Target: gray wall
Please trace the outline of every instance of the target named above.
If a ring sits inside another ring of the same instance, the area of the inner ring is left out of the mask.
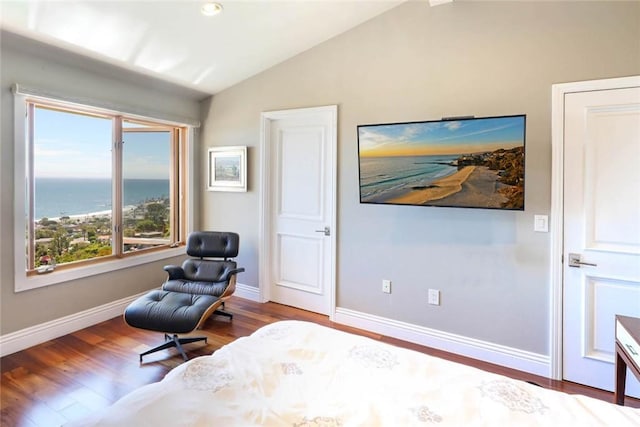
[[[98,63],[3,32],[0,49],[0,118],[1,122],[0,145],[0,198],[1,202],[0,229],[0,299],[1,325],[0,334],[5,334],[127,297],[160,285],[167,275],[161,268],[165,263],[179,261],[175,259],[167,260],[65,283],[18,293],[14,293],[14,245],[13,162],[14,156],[13,119],[13,96],[10,89],[12,84],[16,83],[48,90],[78,98],[92,98],[104,102],[131,108],[135,111],[142,109],[195,120],[200,118],[200,100],[204,94],[182,89],[107,65]]]
[[[242,236],[240,263],[248,270],[238,279],[245,284],[258,287],[259,157],[260,115],[262,111],[339,104],[338,236],[337,306],[542,354],[549,354],[550,235],[533,231],[533,215],[550,213],[551,155],[551,84],[640,74],[640,2],[459,2],[430,9],[425,2],[409,2],[348,32],[214,96],[203,105],[203,158],[208,147],[219,145],[249,145],[249,192],[245,194],[202,193],[202,226],[237,230]],[[462,115],[488,116],[525,113],[527,117],[526,167],[526,210],[522,212],[423,207],[359,205],[356,125],[363,124],[426,120]],[[442,290],[441,307],[427,305],[427,288]],[[380,291],[382,278],[393,280],[393,294],[387,295]]]

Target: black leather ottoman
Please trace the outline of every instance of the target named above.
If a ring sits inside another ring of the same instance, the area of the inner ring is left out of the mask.
[[[211,309],[219,298],[209,295],[197,295],[157,290],[153,290],[131,303],[125,311],[124,316],[126,323],[137,328],[155,331],[161,331],[165,333],[165,343],[139,355],[141,363],[143,356],[160,350],[176,347],[186,362],[187,358],[181,344],[184,344],[200,341],[208,342],[206,337],[180,337],[176,334],[192,332],[202,319],[208,317],[206,311]]]
[[[160,290],[153,290],[133,302],[125,311],[125,320],[131,326],[149,330],[175,334],[188,333],[194,330],[205,313],[218,299],[218,297],[207,295],[198,295]]]

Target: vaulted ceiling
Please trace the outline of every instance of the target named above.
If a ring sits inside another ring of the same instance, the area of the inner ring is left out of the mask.
[[[0,26],[7,31],[140,73],[162,79],[203,93],[214,94],[327,40],[397,6],[406,0],[219,0],[224,10],[215,16],[205,16],[200,12],[204,1],[187,0],[123,1],[70,0],[66,1],[24,1],[2,0],[0,4]]]

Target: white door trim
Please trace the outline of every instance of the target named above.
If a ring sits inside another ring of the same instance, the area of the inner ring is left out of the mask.
[[[563,377],[562,365],[563,361],[563,267],[562,263],[563,247],[563,212],[564,198],[563,187],[564,165],[564,100],[566,95],[570,93],[626,88],[640,86],[640,75],[627,77],[558,84],[552,85],[552,165],[550,229],[551,246],[550,251],[551,260],[550,271],[551,290],[550,295],[550,352],[551,360],[549,377],[561,381]]]
[[[271,150],[271,121],[280,119],[326,112],[331,113],[331,130],[328,136],[328,141],[332,148],[332,164],[330,173],[332,178],[333,199],[330,225],[331,235],[330,235],[332,251],[331,258],[329,319],[334,321],[336,306],[336,284],[337,200],[337,105],[274,111],[261,113],[261,133],[260,137],[261,159],[260,190],[259,203],[260,207],[259,230],[259,282],[260,302],[266,302],[270,300],[270,288],[269,283],[272,277],[271,264],[271,250],[269,237],[272,233],[271,226],[271,208],[269,195],[271,191],[269,173],[273,157]]]

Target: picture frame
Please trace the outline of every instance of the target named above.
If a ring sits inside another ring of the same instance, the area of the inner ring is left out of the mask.
[[[208,149],[208,180],[207,191],[247,192],[247,165],[246,161],[247,157],[247,146],[229,146],[227,147],[213,147]]]

